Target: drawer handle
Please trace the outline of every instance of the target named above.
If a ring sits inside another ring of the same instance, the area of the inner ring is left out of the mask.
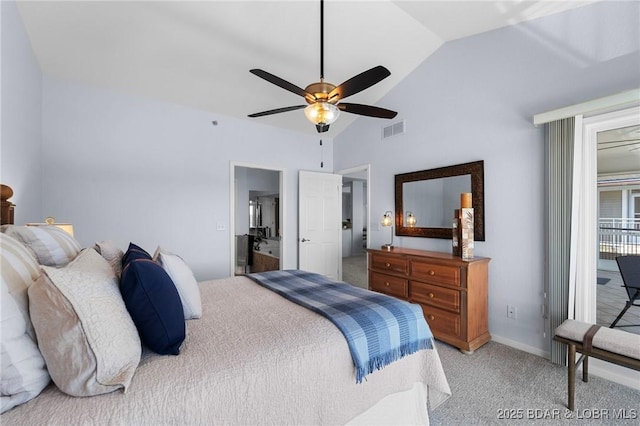
[[[391,264],[390,263],[386,263],[385,266],[386,268],[390,268],[391,266]]]
[[[385,284],[388,288],[390,285],[390,283],[389,282],[385,282]]]
[[[430,314],[429,316],[428,314],[428,319],[432,321],[435,319],[434,315]]]
[[[431,271],[430,269],[429,274],[431,276],[435,275],[435,273],[432,269]]]
[[[435,297],[434,293],[429,293],[428,296],[430,298],[434,298]]]

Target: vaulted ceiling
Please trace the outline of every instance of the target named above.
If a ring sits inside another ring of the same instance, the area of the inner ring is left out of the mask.
[[[220,119],[220,115],[249,119],[248,114],[280,107],[304,104],[304,100],[249,73],[249,69],[260,68],[303,88],[308,84],[319,80],[320,10],[318,0],[293,1],[68,1],[19,1],[18,6],[35,54],[44,73],[108,89],[175,103],[212,112],[212,119]],[[349,98],[350,102],[376,105],[395,110],[398,105],[382,105],[377,102],[395,85],[446,42],[584,5],[593,1],[386,1],[346,1],[328,0],[325,5],[325,79],[336,85],[371,67],[382,65],[391,70],[391,76],[374,86]],[[305,118],[301,110],[251,120],[279,127],[314,134],[316,129]],[[343,113],[327,135],[335,136],[358,116]]]

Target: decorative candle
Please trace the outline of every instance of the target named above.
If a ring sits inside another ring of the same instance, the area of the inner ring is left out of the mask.
[[[472,208],[472,193],[461,193],[461,208]]]

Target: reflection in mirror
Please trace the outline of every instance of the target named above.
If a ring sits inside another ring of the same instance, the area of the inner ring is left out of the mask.
[[[476,161],[457,165],[395,175],[396,219],[396,235],[451,239],[452,235],[451,227],[455,209],[460,208],[460,194],[472,192],[472,205],[474,209],[474,240],[484,242],[484,161]],[[412,217],[411,222],[407,219],[411,211]]]
[[[249,199],[249,225],[250,229],[255,228],[261,226],[261,219],[260,214],[261,206],[257,199],[253,200]]]
[[[411,211],[415,218],[414,226],[426,227],[430,228],[435,227],[450,227],[453,215],[452,212],[459,207],[460,199],[460,193],[467,192],[471,192],[471,175],[463,175],[438,179],[409,182],[403,184],[404,211]],[[434,200],[441,200],[441,202],[434,202]]]

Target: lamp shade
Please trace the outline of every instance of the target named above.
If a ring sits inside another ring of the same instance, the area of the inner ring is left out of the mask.
[[[414,214],[410,211],[408,211],[407,214],[406,221],[407,227],[415,227],[417,220]]]
[[[381,225],[385,227],[388,227],[393,225],[393,215],[391,211],[387,211],[384,215],[381,222]]]
[[[73,237],[74,235],[73,225],[69,223],[56,223],[54,217],[46,217],[44,223],[27,223],[26,226],[55,226],[63,230]]]

